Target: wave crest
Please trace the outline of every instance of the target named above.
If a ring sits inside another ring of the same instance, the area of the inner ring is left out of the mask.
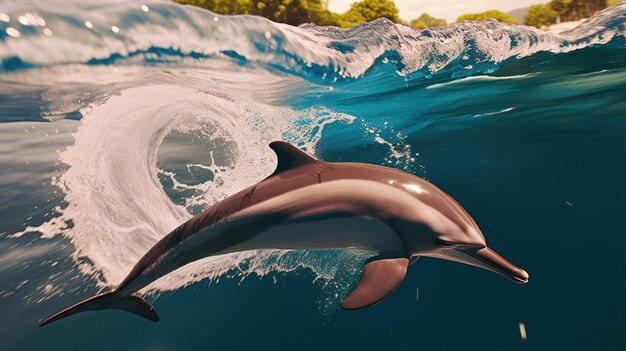
[[[382,19],[344,30],[338,28],[309,25],[298,27],[275,23],[259,17],[249,16],[222,16],[194,7],[159,1],[145,2],[130,1],[115,5],[102,6],[92,2],[63,7],[63,13],[53,3],[37,4],[37,10],[29,11],[29,3],[14,5],[8,13],[12,22],[0,23],[0,27],[14,26],[21,34],[19,38],[8,36],[0,37],[0,55],[4,72],[34,66],[47,66],[70,63],[99,64],[117,62],[148,65],[173,62],[200,66],[203,60],[215,57],[227,57],[243,64],[259,64],[265,67],[329,82],[342,78],[357,78],[362,76],[380,60],[389,60],[395,63],[399,74],[407,74],[419,71],[429,74],[447,67],[459,72],[488,71],[505,60],[529,56],[541,51],[565,52],[596,44],[604,44],[625,33],[626,4],[622,3],[600,12],[577,28],[562,35],[549,34],[530,27],[506,24],[491,20],[480,22],[464,22],[449,26],[421,31]],[[24,26],[16,22],[16,17],[28,11],[33,16],[44,20],[45,26]],[[43,32],[45,28],[52,30],[48,35]]]

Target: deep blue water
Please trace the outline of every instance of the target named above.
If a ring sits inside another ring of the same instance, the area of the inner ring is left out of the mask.
[[[623,2],[598,14],[576,29],[557,35],[493,21],[468,22],[422,32],[382,20],[345,30],[307,26],[296,28],[248,16],[228,17],[165,2],[6,2],[0,2],[0,349],[139,350],[205,349],[368,350],[626,350],[626,293],[624,251],[626,244],[626,6]],[[367,253],[347,251],[317,252],[253,252],[202,261],[171,274],[144,292],[162,318],[157,325],[120,311],[84,313],[41,328],[37,322],[60,309],[117,284],[144,252],[172,228],[219,200],[269,175],[276,162],[267,144],[274,139],[289,140],[325,160],[370,162],[398,168],[428,179],[457,199],[477,221],[491,247],[530,273],[530,283],[520,286],[484,270],[424,257],[411,267],[403,284],[386,300],[368,309],[347,312],[337,306],[355,284]],[[521,339],[519,323],[526,327],[527,340]]]

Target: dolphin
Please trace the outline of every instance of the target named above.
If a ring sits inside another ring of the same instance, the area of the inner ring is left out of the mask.
[[[428,181],[395,169],[370,164],[325,162],[315,158],[286,142],[276,141],[269,145],[279,159],[275,171],[265,179],[219,202],[175,229],[153,246],[138,262],[123,281],[113,290],[84,300],[42,321],[41,326],[77,313],[94,310],[115,309],[128,311],[155,322],[159,320],[157,313],[150,305],[135,293],[159,278],[185,265],[206,257],[257,249],[317,250],[358,248],[372,251],[378,254],[364,263],[359,283],[341,303],[341,309],[352,310],[370,306],[382,300],[400,285],[405,276],[408,266],[421,256],[440,258],[483,268],[507,277],[518,283],[528,283],[529,274],[515,266],[487,247],[484,236],[474,220],[453,198]]]

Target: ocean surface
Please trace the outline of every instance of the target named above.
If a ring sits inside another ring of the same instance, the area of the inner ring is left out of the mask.
[[[516,350],[626,350],[626,2],[601,12],[575,29],[558,35],[493,21],[463,23],[422,31],[381,19],[346,30],[308,25],[293,27],[250,16],[220,16],[204,10],[161,1],[54,1],[0,1],[0,350]],[[161,279],[142,292],[162,317],[157,325],[120,310],[79,314],[40,329],[38,322],[68,305],[115,286],[154,243],[181,223],[225,197],[264,178],[273,171],[277,159],[266,145],[273,140],[288,140],[324,160],[368,162],[401,169],[431,181],[457,199],[476,220],[491,247],[531,274],[528,285],[517,285],[490,272],[441,260],[424,258],[411,267],[403,284],[389,298],[367,310],[341,311],[338,304],[357,282],[362,263],[371,253],[359,251],[258,251],[212,258],[191,264]]]

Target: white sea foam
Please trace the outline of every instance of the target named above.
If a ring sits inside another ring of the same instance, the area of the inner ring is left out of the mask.
[[[28,2],[11,4],[6,13],[12,18],[35,7],[37,13],[55,33],[50,37],[39,31],[0,39],[0,59],[10,63],[15,59],[29,65],[48,66],[71,63],[104,62],[126,58],[132,62],[148,62],[152,60],[179,61],[189,58],[227,56],[296,73],[319,74],[330,82],[339,77],[361,77],[382,57],[388,63],[387,53],[398,64],[398,73],[405,74],[421,70],[432,73],[450,65],[461,70],[484,64],[498,64],[511,58],[527,57],[541,51],[566,52],[597,44],[606,43],[618,36],[625,36],[623,24],[626,11],[626,3],[621,3],[597,14],[577,28],[561,35],[544,32],[530,27],[506,24],[493,20],[478,22],[467,21],[449,26],[421,31],[406,25],[399,25],[383,19],[345,30],[337,28],[308,25],[297,27],[274,23],[260,17],[244,16],[220,16],[192,6],[183,6],[167,1],[126,1],[104,6],[94,0],[59,6],[53,2],[32,4]],[[140,5],[149,6],[150,12],[142,11]]]
[[[227,145],[235,156],[229,166],[216,168],[214,180],[193,186],[204,195],[194,200],[205,207],[263,178],[271,173],[276,162],[273,153],[267,146],[270,141],[284,138],[287,131],[291,141],[298,142],[313,153],[324,125],[339,121],[351,123],[352,117],[339,114],[301,111],[263,105],[240,97],[176,86],[156,85],[128,89],[100,104],[84,109],[82,123],[75,135],[76,143],[60,154],[61,160],[70,167],[55,183],[63,189],[68,207],[58,210],[61,215],[35,228],[30,227],[14,236],[33,231],[42,232],[43,236],[66,235],[76,247],[75,260],[88,275],[96,273],[103,278],[102,285],[114,285],[120,282],[144,253],[162,237],[190,217],[185,207],[174,204],[166,194],[158,178],[157,157],[159,145],[172,130],[194,130],[198,125],[209,126],[214,133],[211,137],[222,137],[230,141]],[[270,271],[289,271],[301,266],[316,267],[316,262],[309,260],[281,258],[285,251],[259,251],[211,258],[187,266],[160,280],[149,288],[156,290],[174,289],[205,278],[216,277],[238,266],[244,275],[251,273],[262,275]],[[307,118],[306,129],[293,124],[300,118]],[[331,271],[315,270],[320,278],[332,275]]]

